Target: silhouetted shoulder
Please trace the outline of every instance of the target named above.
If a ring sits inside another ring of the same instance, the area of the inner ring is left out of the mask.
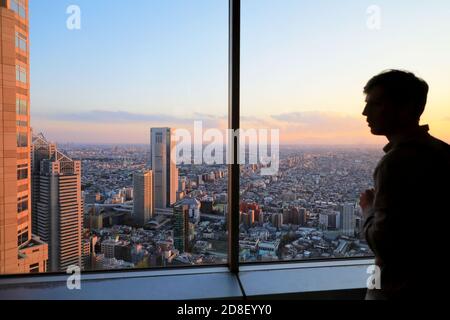
[[[450,145],[436,138],[431,136],[431,141],[430,143],[435,150],[442,153],[448,155],[446,156],[450,156]]]
[[[417,174],[420,170],[424,175],[427,172],[436,171],[440,172],[444,171],[448,173],[450,170],[450,145],[440,140],[429,135],[420,139],[407,141],[399,143],[392,148],[382,159],[379,164],[376,171],[386,171],[392,174],[404,172],[406,173]]]

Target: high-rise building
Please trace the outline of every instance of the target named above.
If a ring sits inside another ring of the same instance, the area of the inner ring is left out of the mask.
[[[180,253],[187,252],[190,250],[189,245],[190,241],[194,239],[194,226],[200,222],[200,201],[199,201],[193,197],[187,197],[174,204],[173,210],[173,214],[175,218],[175,222],[173,230],[174,246]]]
[[[289,212],[290,222],[291,223],[295,225],[302,226],[304,226],[306,222],[306,209],[302,208],[295,207],[291,207]]]
[[[154,209],[153,186],[153,175],[151,170],[142,171],[134,173],[133,178],[133,194],[134,198],[133,207],[133,214],[135,222],[141,226],[143,226],[153,217]]]
[[[341,213],[338,211],[326,211],[319,214],[319,223],[322,227],[322,228],[330,230],[336,230],[340,229],[341,221]]]
[[[340,206],[340,210],[341,216],[340,214],[342,233],[347,236],[354,236],[355,234],[355,205],[351,203],[347,203],[345,204]]]
[[[245,212],[241,214],[241,219],[243,224],[247,227],[252,227],[255,221],[255,214],[254,210],[250,210],[247,212]]]
[[[189,207],[190,206],[176,203],[173,210],[175,219],[173,234],[174,232],[174,247],[181,253],[188,251],[189,245],[189,239],[188,235],[189,227]]]
[[[49,143],[42,134],[33,136],[32,149],[31,153],[32,157],[32,192],[33,214],[33,230],[44,241],[48,244],[49,256],[48,269],[53,272],[64,271],[70,266],[77,266],[82,267],[82,237],[83,203],[81,193],[81,162],[73,160],[58,150],[55,144]]]
[[[193,238],[193,234],[191,231],[192,227],[200,221],[200,201],[192,197],[187,197],[175,203],[173,211],[175,219],[174,228],[174,247],[182,253],[189,251],[189,243]]]
[[[151,128],[151,145],[150,164],[153,172],[154,188],[154,194],[155,208],[168,208],[176,202],[176,194],[178,187],[178,170],[176,166],[176,159],[172,158],[172,150],[175,150],[176,144],[172,139],[173,130],[169,128]]]
[[[278,228],[278,229],[282,227],[283,223],[283,215],[282,213],[272,214],[272,223],[274,227]]]
[[[1,134],[0,145],[0,274],[24,273],[33,272],[45,272],[48,253],[46,244],[32,234],[31,188],[30,169],[30,129],[29,50],[29,39],[28,0],[1,0],[0,5],[0,129]]]

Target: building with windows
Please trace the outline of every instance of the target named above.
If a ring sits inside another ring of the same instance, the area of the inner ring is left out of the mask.
[[[56,149],[56,145],[48,142],[42,134],[33,136],[32,149],[32,192],[33,214],[33,230],[44,241],[48,243],[49,257],[48,269],[53,272],[64,271],[70,266],[77,266],[82,267],[82,236],[83,214],[83,203],[81,193],[81,162],[73,160]]]
[[[151,143],[150,165],[153,173],[155,205],[155,208],[168,208],[176,202],[176,195],[178,187],[178,170],[176,166],[176,159],[173,159],[171,152],[176,148],[176,143],[172,140],[173,130],[169,128],[151,128]]]
[[[339,207],[340,214],[342,233],[347,236],[354,236],[355,232],[356,221],[355,218],[355,205],[351,203],[347,203]]]
[[[186,200],[184,199],[179,202],[175,204],[173,209],[173,213],[175,220],[173,227],[173,246],[181,253],[188,252],[189,250],[189,204],[183,203]]]
[[[148,171],[143,171],[134,173],[133,178],[133,193],[134,197],[133,208],[133,214],[134,220],[138,225],[143,226],[153,217],[154,209],[153,186],[153,174],[151,170],[146,170]]]
[[[0,139],[0,259],[0,274],[39,272],[45,272],[48,255],[48,249],[46,244],[32,234],[32,219],[31,200],[30,133],[29,47],[28,0],[2,0],[0,5],[0,130],[2,139]]]

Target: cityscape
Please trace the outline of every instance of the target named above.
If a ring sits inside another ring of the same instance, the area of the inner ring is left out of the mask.
[[[56,143],[48,140],[43,132],[33,132],[30,123],[30,82],[28,0],[7,0],[1,5],[2,65],[2,159],[1,228],[0,255],[0,274],[62,272],[76,266],[82,271],[220,264],[227,263],[227,219],[229,215],[227,193],[227,165],[178,164],[171,152],[176,146],[173,138],[176,128],[149,126],[146,145]],[[258,163],[242,165],[240,179],[240,213],[239,238],[241,262],[285,261],[370,256],[370,251],[361,232],[362,219],[357,200],[361,191],[372,187],[372,171],[381,155],[378,149],[367,147],[319,147],[281,146],[279,171],[270,177],[260,173],[264,166]]]
[[[192,265],[225,264],[227,259],[227,167],[223,165],[181,165],[175,170],[176,178],[165,181],[177,181],[175,186],[163,185],[162,180],[157,181],[157,171],[166,173],[158,177],[166,176],[170,166],[163,167],[168,161],[160,161],[161,169],[151,165],[171,155],[158,154],[156,150],[168,150],[154,145],[65,145],[57,146],[45,142],[43,135],[34,138],[33,147],[47,143],[49,149],[67,154],[69,160],[81,165],[80,179],[81,209],[82,223],[79,232],[81,236],[81,265],[84,270],[97,270],[162,267]],[[375,148],[339,147],[291,147],[281,148],[280,172],[276,175],[267,177],[260,175],[261,165],[244,165],[241,169],[240,256],[243,262],[282,261],[370,256],[371,253],[360,232],[362,218],[357,203],[359,191],[370,188],[372,171],[381,153]],[[167,141],[163,134],[172,132],[169,128],[151,129],[151,141]],[[156,204],[162,193],[156,192],[159,184],[173,200],[165,207],[166,200],[160,199],[159,209]],[[53,271],[64,271],[57,268]]]
[[[141,77],[115,83],[116,74],[104,72],[121,68],[125,54],[117,44],[119,63],[112,69],[110,56],[101,61],[90,57],[97,52],[87,45],[85,61],[87,73],[68,72],[85,91],[74,92],[44,88],[52,82],[67,84],[42,70],[50,67],[41,61],[33,74],[44,73],[31,101],[29,0],[3,0],[0,4],[0,130],[0,274],[57,273],[76,267],[83,271],[114,270],[227,264],[228,255],[228,167],[224,164],[177,163],[171,151],[177,147],[174,137],[181,126],[190,127],[196,120],[205,122],[205,128],[225,129],[227,117],[219,112],[227,98],[227,39],[216,35],[227,35],[227,1],[216,7],[212,0],[207,3],[212,13],[224,18],[213,37],[196,41],[215,49],[223,39],[224,49],[215,62],[207,61],[205,69],[196,73],[191,65],[182,77],[180,69],[186,66],[183,53],[172,57],[177,63],[164,60],[164,52],[141,47],[131,50],[136,56],[130,69],[158,76],[150,81],[149,90]],[[240,170],[239,237],[240,259],[241,263],[296,261],[369,257],[373,256],[362,232],[363,218],[359,203],[360,192],[373,188],[373,172],[383,153],[379,139],[371,136],[360,114],[363,101],[359,87],[374,70],[365,68],[367,60],[356,60],[358,72],[349,80],[342,76],[356,53],[377,51],[362,46],[332,58],[324,56],[316,61],[329,61],[340,58],[344,69],[333,70],[334,78],[318,77],[329,65],[300,68],[296,60],[310,62],[315,53],[307,51],[306,59],[298,59],[294,54],[278,59],[271,58],[264,62],[242,55],[248,69],[243,104],[242,127],[280,128],[279,170],[270,176],[262,174],[263,163],[242,164]],[[429,116],[437,125],[437,131],[448,137],[447,90],[435,85],[434,112]],[[174,10],[179,14],[178,28],[191,21],[192,16],[182,14],[188,5],[179,0],[173,7],[164,2],[141,1],[141,5],[152,6],[154,15],[168,14]],[[274,85],[273,97],[265,87],[273,75],[260,75],[261,65],[268,65],[277,59],[281,79],[295,80],[287,86],[281,83]],[[172,30],[167,35],[169,44],[156,37],[171,52],[179,51],[178,41],[187,41],[188,56],[203,65],[202,55],[189,47],[191,42]],[[90,22],[94,35],[89,40],[106,36],[101,22]],[[100,90],[90,88],[89,76],[100,75],[105,82]],[[147,14],[145,9],[111,8],[111,15],[121,16],[123,10],[132,10],[130,14]],[[36,48],[49,46],[62,37],[52,34],[50,43],[36,38]],[[101,17],[117,21],[98,9],[101,4],[85,1]],[[283,72],[295,67],[308,73],[302,78],[297,73],[286,78]],[[205,83],[221,77],[219,70],[225,70],[223,79],[211,86],[211,92],[205,93]],[[269,55],[267,43],[247,50]],[[156,55],[148,58],[150,67],[142,64],[142,52]],[[144,87],[130,88],[124,82],[133,80]],[[126,31],[116,36],[130,37],[129,26],[118,26]],[[196,89],[202,97],[198,106],[193,98]],[[153,101],[143,99],[148,89],[155,97]],[[136,35],[131,41],[140,46],[145,42]],[[159,94],[169,96],[167,104],[161,103]],[[56,99],[42,102],[42,96],[54,95]],[[149,108],[153,112],[167,109],[166,113],[145,114]],[[245,37],[261,28],[247,28]],[[67,55],[76,45],[61,48]],[[398,61],[386,60],[389,66],[398,66]],[[37,26],[56,29],[42,21]],[[106,41],[102,45],[98,50],[109,50]],[[192,26],[203,30],[205,24],[199,23]],[[72,41],[88,41],[77,35]],[[294,23],[304,23],[293,14]],[[411,54],[421,55],[420,50],[410,50]],[[385,67],[384,63],[376,66],[376,72]],[[144,30],[139,24],[132,32]],[[310,103],[312,111],[301,108]],[[296,87],[301,78],[304,82],[301,88]],[[338,52],[332,46],[325,52]],[[179,75],[183,85],[175,83]],[[48,13],[56,14],[53,6]],[[279,52],[291,52],[290,47]],[[69,64],[79,67],[68,58]]]

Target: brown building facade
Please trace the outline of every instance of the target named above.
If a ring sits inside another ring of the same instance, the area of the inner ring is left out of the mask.
[[[30,90],[28,0],[0,0],[0,129],[1,133],[0,146],[0,274],[24,273],[33,272],[45,272],[48,255],[48,248],[46,244],[32,234],[31,204],[30,129]]]

